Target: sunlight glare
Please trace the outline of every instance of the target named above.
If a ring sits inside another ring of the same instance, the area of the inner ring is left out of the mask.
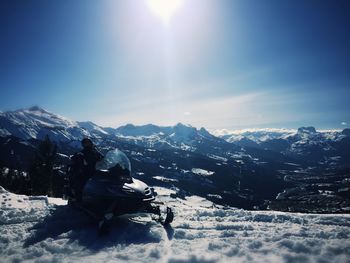
[[[162,20],[165,25],[169,24],[169,23],[171,19],[178,9],[182,6],[183,2],[183,0],[148,0],[147,3],[148,6],[151,11]]]

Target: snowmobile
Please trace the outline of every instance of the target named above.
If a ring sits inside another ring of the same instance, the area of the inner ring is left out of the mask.
[[[172,209],[168,207],[163,211],[160,206],[161,203],[155,201],[156,194],[152,188],[148,187],[145,183],[140,180],[136,179],[131,176],[131,163],[127,156],[121,150],[114,149],[107,152],[103,159],[96,164],[96,173],[88,180],[83,189],[82,198],[82,202],[74,202],[72,198],[68,198],[68,203],[81,209],[94,218],[99,221],[99,228],[102,232],[107,228],[114,217],[126,214],[133,214],[148,213],[156,215],[156,220],[165,226],[170,224],[173,220],[174,216]]]

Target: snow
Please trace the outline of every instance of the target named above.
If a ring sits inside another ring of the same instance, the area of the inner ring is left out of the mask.
[[[192,168],[192,173],[203,176],[210,176],[214,174],[214,172],[212,171],[208,171],[204,169],[198,168]]]
[[[210,154],[206,155],[210,158],[214,159],[215,160],[224,161],[222,162],[226,162],[229,160],[227,158],[212,154]]]
[[[159,180],[165,182],[178,182],[178,181],[177,179],[173,179],[161,176],[153,176],[154,179]]]
[[[175,209],[175,219],[170,228],[164,228],[146,216],[132,218],[122,217],[115,220],[109,234],[105,236],[97,236],[95,223],[83,214],[64,205],[65,202],[45,197],[31,197],[12,194],[0,188],[1,203],[0,210],[0,262],[159,262],[272,262],[349,262],[350,248],[350,215],[325,215],[290,213],[267,211],[249,211],[218,206],[201,197],[191,195],[185,199],[175,199],[168,197],[174,190],[156,187],[159,199]],[[53,204],[57,201],[60,205]]]
[[[10,135],[12,134],[5,129],[0,128],[0,135],[1,137],[5,137]]]
[[[91,133],[92,132],[93,132],[105,135],[109,135],[109,133],[101,127],[89,121],[85,121],[87,122],[77,122],[79,126],[79,127],[83,128]]]
[[[229,142],[234,142],[242,140],[244,138],[248,138],[248,139],[258,143],[260,142],[267,141],[272,139],[281,138],[286,138],[290,136],[295,135],[297,131],[293,129],[288,129],[280,128],[282,129],[272,128],[265,128],[261,129],[253,128],[249,128],[251,129],[231,130],[224,129],[218,130],[216,130],[212,132],[213,135],[218,137],[223,138]]]
[[[67,200],[62,200],[64,199],[58,198],[48,197],[48,203],[51,204],[60,206],[67,205]]]

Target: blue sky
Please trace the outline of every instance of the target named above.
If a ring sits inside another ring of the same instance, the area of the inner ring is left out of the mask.
[[[90,120],[103,126],[115,127],[126,123],[172,125],[181,122],[208,129],[272,128],[295,128],[305,125],[312,125],[322,129],[349,127],[350,119],[350,1],[335,1],[309,0],[305,1],[197,0],[181,0],[181,5],[166,23],[150,9],[147,0],[93,1],[76,1],[12,0],[0,2],[0,110],[4,111],[39,105],[51,111],[75,120]]]

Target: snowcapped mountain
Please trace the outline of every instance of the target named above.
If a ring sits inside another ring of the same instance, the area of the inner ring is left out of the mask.
[[[161,127],[151,124],[139,126],[136,126],[132,124],[128,124],[120,127],[115,130],[115,134],[121,136],[128,136],[132,137],[147,136],[161,135],[166,133],[170,133],[171,127]]]
[[[161,201],[165,202],[175,209],[176,215],[170,227],[164,228],[146,215],[132,218],[121,217],[116,219],[111,226],[111,232],[104,236],[98,236],[96,226],[92,220],[83,213],[65,205],[65,200],[48,198],[44,196],[29,196],[12,194],[0,187],[0,255],[2,263],[15,262],[164,262],[172,263],[179,262],[202,262],[206,263],[241,262],[333,262],[342,263],[349,262],[350,250],[350,215],[323,215],[266,211],[250,211],[219,206],[201,197],[189,195],[184,199],[170,197],[174,190],[159,187],[155,188]]]
[[[193,151],[201,150],[202,151],[206,149],[208,152],[218,152],[213,149],[218,146],[222,147],[221,152],[224,152],[228,147],[232,150],[237,149],[234,145],[230,145],[223,140],[210,134],[208,131],[203,128],[199,129],[199,130],[189,125],[179,123],[174,126],[162,127],[149,124],[150,125],[137,126],[130,124],[115,129],[115,135],[120,139],[134,143],[146,147],[150,147],[158,149],[163,149],[172,148]]]
[[[211,134],[203,128],[197,129],[189,125],[178,124],[174,126],[162,127],[150,124],[141,126],[137,126],[130,124],[114,129],[101,127],[89,121],[83,122],[76,122],[47,111],[37,106],[26,109],[14,111],[0,112],[0,137],[12,135],[25,140],[32,139],[43,139],[47,135],[54,141],[58,143],[67,143],[78,142],[84,137],[93,137],[97,144],[106,139],[118,140],[142,146],[158,149],[178,149],[209,154],[215,154],[225,158],[240,151],[240,147],[270,150],[295,158],[310,158],[315,162],[328,162],[338,156],[343,164],[347,161],[346,146],[350,143],[349,128],[342,131],[318,131],[313,127],[302,127],[297,130],[277,129],[269,129],[234,131],[223,130],[215,131]]]
[[[68,156],[79,150],[81,139],[86,136],[91,137],[103,153],[112,148],[118,148],[125,152],[131,160],[135,176],[140,175],[147,183],[177,189],[177,196],[181,196],[185,193],[199,195],[219,204],[252,209],[258,207],[289,211],[338,212],[348,211],[349,201],[346,196],[350,174],[350,133],[348,128],[343,131],[318,131],[312,127],[303,127],[297,130],[276,129],[250,130],[235,132],[224,130],[216,131],[211,134],[203,128],[199,129],[180,123],[174,126],[162,127],[150,124],[141,126],[129,124],[115,129],[101,127],[91,122],[75,122],[37,107],[27,109],[0,113],[0,167],[12,167],[25,171],[40,142],[47,135],[58,144],[61,174],[64,174],[65,168],[69,161]],[[304,202],[301,207],[300,200]],[[312,199],[313,205],[309,205]]]
[[[47,135],[54,141],[58,143],[66,143],[74,141],[79,141],[84,137],[90,137],[94,139],[98,145],[100,139],[113,138],[117,138],[124,141],[127,141],[148,147],[165,148],[177,148],[196,149],[197,144],[203,141],[209,141],[222,140],[213,136],[203,128],[199,130],[188,125],[184,125],[180,123],[174,126],[162,127],[150,124],[141,126],[135,126],[130,124],[116,128],[105,128],[97,125],[90,121],[82,122],[73,121],[66,118],[47,111],[37,106],[26,109],[22,109],[14,111],[0,112],[0,136],[7,136],[12,135],[25,140],[32,139],[43,139]]]
[[[342,164],[349,162],[348,155],[344,149],[344,145],[348,146],[350,142],[349,129],[346,129],[342,131],[334,130],[318,131],[313,127],[302,127],[297,130],[275,129],[248,130],[236,131],[219,130],[212,133],[230,142],[243,147],[271,150],[294,158],[307,158],[311,161],[320,163],[328,161],[337,157]]]
[[[1,129],[7,133],[20,138],[27,139],[35,138],[36,139],[43,139],[46,134],[53,138],[60,140],[72,140],[77,138],[73,135],[84,134],[83,130],[79,128],[78,124],[65,118],[49,112],[39,107],[35,106],[28,109],[19,110],[0,113],[0,121]]]
[[[47,111],[37,106],[33,107],[14,111],[0,112],[0,135],[12,135],[24,139],[43,139],[47,134],[51,140],[58,142],[64,142],[79,141],[84,137],[89,136],[87,137],[99,138],[109,134],[103,128],[90,122],[77,122]]]
[[[224,129],[222,130],[216,130],[211,133],[216,136],[224,139],[229,142],[240,144],[241,140],[250,141],[260,144],[264,142],[269,141],[276,139],[290,140],[312,140],[315,142],[322,140],[341,140],[345,136],[350,134],[350,129],[344,129],[343,131],[335,130],[324,130],[318,131],[313,127],[301,127],[296,130],[290,129],[248,129],[232,131]]]
[[[242,139],[251,141],[257,143],[258,143],[269,140],[275,139],[286,138],[292,135],[295,135],[297,131],[296,130],[288,129],[277,129],[269,128],[271,129],[266,128],[268,129],[251,129],[235,130],[231,131],[226,129],[216,130],[215,129],[212,133],[216,136],[222,138],[228,141],[229,142],[235,142],[239,143]]]
[[[79,127],[84,129],[84,130],[89,132],[91,137],[92,134],[95,138],[97,136],[95,135],[105,136],[109,135],[109,134],[108,130],[97,125],[90,121],[85,121],[87,122],[77,122],[77,123]]]
[[[207,132],[206,133],[204,128],[198,130],[190,125],[186,125],[179,123],[177,125],[173,126],[162,127],[150,124],[141,126],[137,126],[130,124],[120,127],[115,130],[115,134],[120,137],[124,137],[134,139],[142,138],[145,139],[150,139],[154,138],[158,140],[164,140],[169,139],[175,142],[189,142],[200,138],[201,137],[214,137]]]

